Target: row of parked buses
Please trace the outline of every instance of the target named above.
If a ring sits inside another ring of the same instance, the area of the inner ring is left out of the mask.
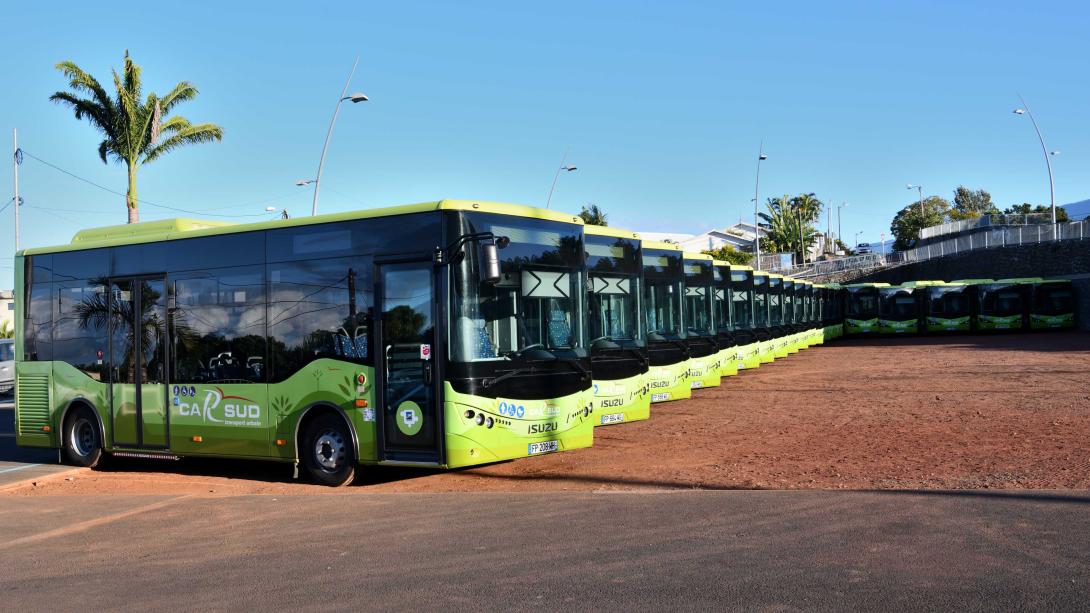
[[[885,289],[825,286],[731,264],[613,228],[586,226],[578,216],[516,205],[448,200],[439,202],[252,224],[233,224],[176,219],[79,231],[70,244],[16,253],[16,423],[18,445],[60,448],[69,463],[94,467],[104,455],[161,458],[189,456],[262,459],[294,464],[322,484],[349,483],[363,464],[455,468],[591,446],[595,427],[649,418],[651,404],[681,400],[728,377],[843,334],[845,295],[853,322],[877,320]],[[912,304],[950,304],[944,293],[922,303],[912,288]],[[1043,284],[1029,285],[1031,303],[1044,295]]]
[[[973,331],[1028,330],[1073,328],[1075,324],[1075,298],[1071,280],[1032,278],[1012,278],[1008,279],[967,279],[951,281],[914,281],[895,286],[884,283],[865,283],[844,286],[846,313],[844,323],[845,333],[850,335],[939,333]]]

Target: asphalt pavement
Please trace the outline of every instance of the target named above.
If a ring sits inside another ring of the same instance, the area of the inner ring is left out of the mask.
[[[54,476],[71,471],[72,467],[60,465],[58,451],[54,449],[23,448],[16,446],[14,404],[10,396],[0,400],[0,490],[4,489],[25,481]]]
[[[199,610],[308,608],[326,610],[454,608],[464,609],[753,610],[1014,610],[1018,609],[1085,610],[1090,584],[1090,497],[1085,493],[987,492],[677,491],[657,493],[390,494],[352,493],[315,496],[178,497],[174,496],[8,496],[0,499],[0,588],[5,610],[72,608],[123,610],[176,609]]]

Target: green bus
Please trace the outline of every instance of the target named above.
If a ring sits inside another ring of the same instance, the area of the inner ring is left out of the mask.
[[[584,229],[587,258],[589,330],[594,401],[595,424],[599,426],[648,419],[650,415],[650,395],[648,389],[648,362],[645,324],[643,311],[640,307],[642,279],[641,243],[639,235],[633,232],[587,224]]]
[[[685,326],[683,296],[685,291],[682,249],[675,243],[641,240],[644,306],[647,331],[647,350],[649,361],[648,382],[652,403],[684,399],[692,397],[688,371],[690,355]]]
[[[689,364],[688,368],[690,385],[693,389],[719,386],[721,382],[718,337],[716,326],[714,260],[711,256],[699,253],[683,252],[683,262],[685,274],[685,305],[684,320],[686,324],[686,342],[689,348]]]
[[[1073,328],[1075,324],[1075,300],[1073,284],[1070,280],[1064,279],[1033,281],[1029,316],[1030,328],[1036,330]]]
[[[1041,281],[1041,278],[1009,278],[978,286],[977,307],[974,329],[984,331],[1005,331],[1022,330],[1026,328],[1031,294],[1032,284]]]
[[[789,352],[790,337],[785,325],[786,300],[785,296],[783,275],[769,272],[768,281],[769,327],[772,338],[772,355],[773,359],[786,357]]]
[[[916,286],[909,285],[903,285],[879,288],[879,314],[878,333],[892,335],[903,335],[918,334],[920,330],[922,295]]]
[[[771,322],[770,291],[770,273],[756,269],[753,273],[754,317],[754,328],[758,341],[758,352],[759,364],[773,362],[775,353],[775,338]]]
[[[736,369],[753,369],[759,367],[761,343],[757,333],[755,319],[755,295],[754,286],[755,274],[752,268],[747,266],[730,264],[730,295],[732,303],[731,323],[735,344]]]
[[[738,345],[734,328],[734,301],[732,296],[730,263],[725,261],[713,260],[714,286],[715,326],[717,334],[719,373],[721,377],[725,377],[737,375],[739,366],[737,353]]]
[[[301,465],[316,482],[336,486],[350,482],[361,465],[403,465],[453,468],[591,446],[593,439],[591,362],[586,340],[583,225],[579,217],[516,205],[449,200],[249,225],[168,220],[80,231],[69,245],[17,252],[17,443],[24,446],[61,448],[68,462],[93,467],[105,453],[149,457],[200,456],[263,459]]]
[[[786,276],[781,279],[783,297],[782,301],[783,317],[782,326],[784,330],[785,355],[799,352],[799,337],[800,327],[797,319],[799,299],[797,283],[794,279]]]
[[[878,333],[880,312],[879,301],[879,289],[883,287],[889,287],[889,283],[860,283],[843,286],[845,311],[844,326],[844,335],[872,335]]]
[[[942,282],[928,285],[924,288],[925,294],[925,325],[926,331],[939,333],[967,331],[971,330],[972,309],[971,299],[972,295],[971,286],[961,283]]]

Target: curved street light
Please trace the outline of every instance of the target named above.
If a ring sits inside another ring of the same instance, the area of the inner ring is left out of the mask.
[[[754,209],[755,257],[755,270],[760,270],[760,245],[759,241],[760,237],[760,228],[758,212],[759,206],[759,181],[761,162],[767,160],[768,156],[763,153],[763,139],[762,137],[757,163],[755,188]]]
[[[562,171],[567,172],[573,172],[577,170],[576,166],[566,164],[566,159],[570,149],[570,147],[565,150],[560,167],[556,171],[547,199],[547,209],[551,208],[551,201],[559,175]]]
[[[320,183],[326,155],[335,123],[342,103],[347,100],[356,103],[368,101],[369,99],[365,94],[358,92],[348,95],[347,91],[358,65],[359,57],[357,56],[344,87],[341,96],[337,102],[327,133],[324,143],[315,179],[297,181],[295,185],[304,186],[313,183],[314,187],[312,206],[312,216],[317,215],[318,200],[320,189]]]
[[[919,212],[922,222],[923,209],[922,185],[916,184],[907,184],[905,188],[909,190],[913,189],[917,189],[919,193]]]
[[[843,202],[842,204],[837,206],[838,222],[838,227],[837,240],[840,240],[842,243],[842,234],[841,213],[841,209],[849,206],[849,202]],[[834,242],[834,253],[836,251]]]
[[[1013,113],[1017,115],[1027,115],[1029,116],[1037,134],[1046,163],[1049,179],[1051,206],[1051,222],[1053,226],[1053,238],[1056,239],[1056,206],[1053,174],[1050,157],[1059,154],[1059,151],[1055,151],[1049,152],[1037,123],[1031,111],[1019,93],[1019,98],[1022,104],[1022,107],[1014,109]]]

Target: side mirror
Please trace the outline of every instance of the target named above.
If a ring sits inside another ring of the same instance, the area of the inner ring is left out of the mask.
[[[483,243],[481,247],[482,260],[481,265],[482,276],[484,281],[492,283],[498,282],[501,278],[500,264],[497,245],[492,243]]]

